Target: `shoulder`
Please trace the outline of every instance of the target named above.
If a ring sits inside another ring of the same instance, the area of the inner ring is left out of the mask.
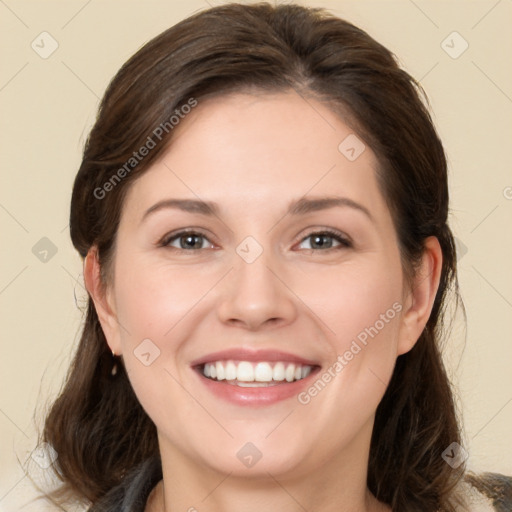
[[[149,495],[158,482],[162,479],[162,474],[161,461],[159,455],[146,460],[126,473],[120,484],[112,489],[99,501],[91,506],[87,512],[144,512]]]
[[[496,512],[508,512],[512,511],[512,477],[496,473],[484,473],[477,475],[471,473],[466,476],[465,481],[481,495],[488,499],[492,504]]]
[[[458,493],[464,503],[464,507],[460,508],[460,512],[512,512],[512,477],[496,473],[482,473],[480,474],[468,473],[458,487]]]

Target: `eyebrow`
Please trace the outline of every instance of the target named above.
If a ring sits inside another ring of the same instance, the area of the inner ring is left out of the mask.
[[[291,202],[286,213],[294,216],[303,215],[314,212],[337,207],[348,207],[359,211],[363,213],[372,221],[374,221],[373,217],[368,209],[364,206],[349,198],[336,196],[308,198],[303,197],[297,200]],[[189,199],[178,199],[172,198],[160,201],[149,208],[143,215],[141,222],[154,213],[166,209],[178,209],[186,212],[199,214],[207,216],[219,216],[219,207],[217,203],[208,201]]]

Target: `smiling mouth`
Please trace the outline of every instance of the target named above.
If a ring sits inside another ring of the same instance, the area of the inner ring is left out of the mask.
[[[283,385],[298,381],[304,379],[319,367],[315,365],[307,365],[280,361],[274,362],[263,361],[257,362],[226,360],[202,364],[198,368],[200,374],[210,380],[240,387],[265,387]]]

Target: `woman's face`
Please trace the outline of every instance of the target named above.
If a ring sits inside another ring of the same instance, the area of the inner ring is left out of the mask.
[[[233,95],[202,102],[175,128],[174,141],[163,157],[136,181],[127,194],[120,222],[108,299],[115,322],[102,322],[110,347],[122,356],[136,396],[157,427],[163,457],[227,473],[299,476],[349,456],[357,465],[368,446],[375,412],[390,379],[397,355],[408,350],[413,342],[403,324],[410,297],[404,282],[396,233],[389,210],[376,182],[377,158],[332,111],[315,100],[285,94]]]

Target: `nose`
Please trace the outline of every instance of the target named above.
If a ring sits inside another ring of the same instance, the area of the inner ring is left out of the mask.
[[[265,250],[255,262],[248,263],[235,254],[234,267],[227,278],[222,291],[218,308],[218,317],[224,323],[238,326],[252,331],[268,327],[269,328],[286,325],[294,321],[297,313],[294,293],[286,284],[285,272],[267,257]]]

